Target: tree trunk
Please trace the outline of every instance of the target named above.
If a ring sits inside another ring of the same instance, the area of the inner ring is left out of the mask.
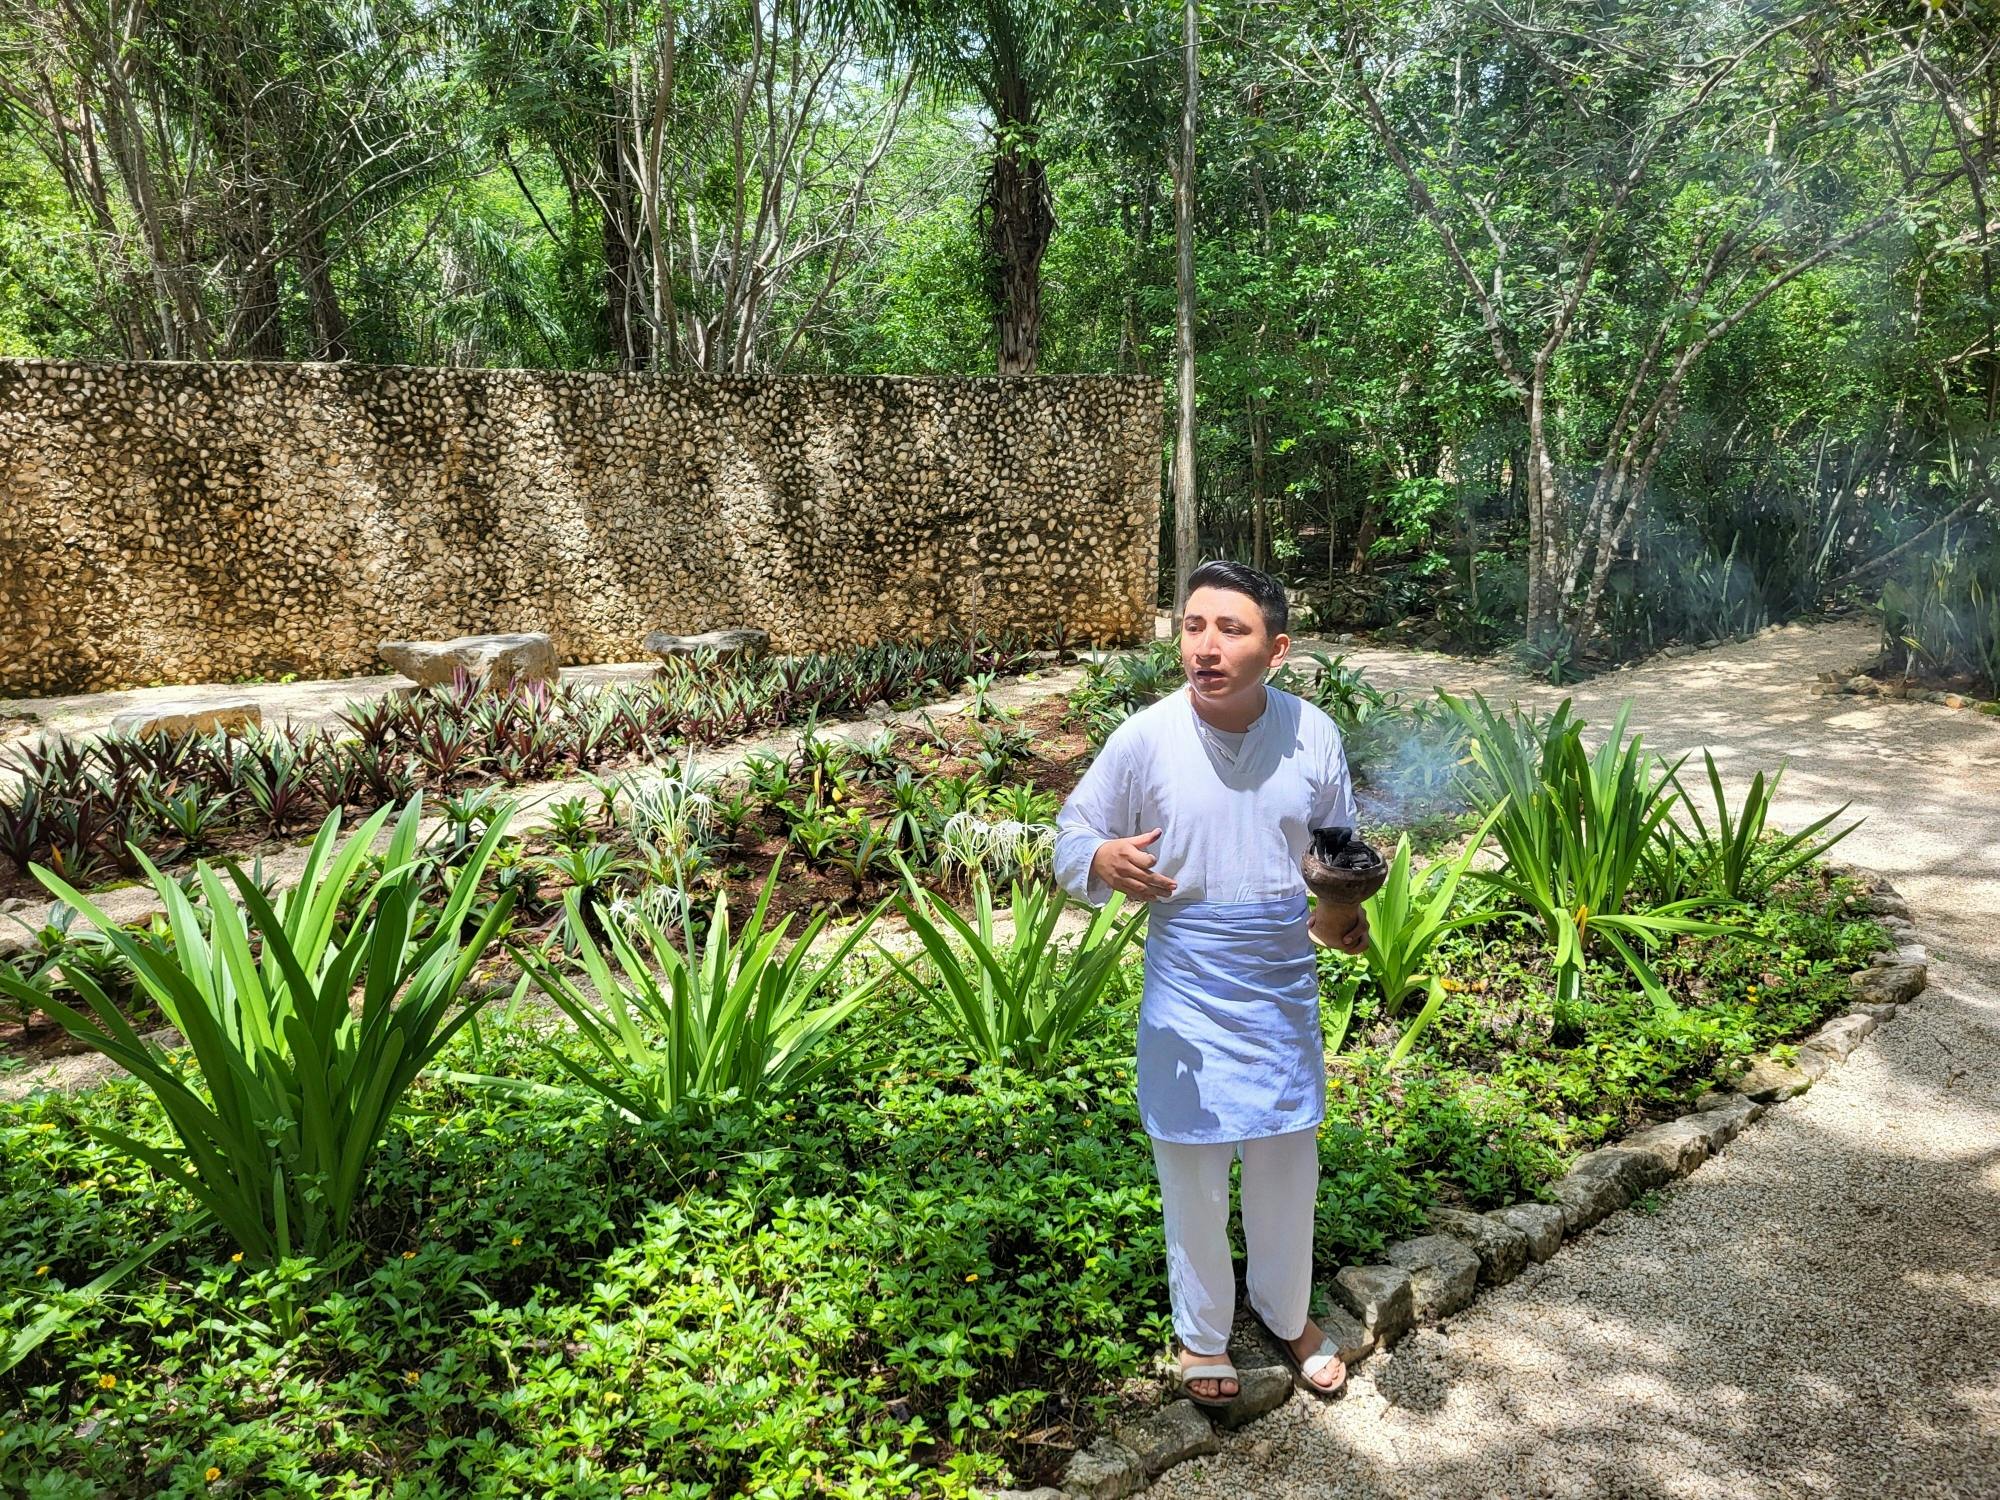
[[[352,358],[347,322],[331,274],[331,258],[324,225],[316,225],[302,240],[299,254],[300,272],[308,295],[314,336],[313,359],[323,361],[343,361]]]
[[[1175,455],[1175,619],[1183,608],[1198,549],[1198,521],[1194,447],[1196,412],[1194,326],[1196,285],[1194,256],[1195,128],[1198,99],[1197,0],[1183,0],[1184,95],[1179,146],[1174,169],[1177,293],[1178,416]]]
[[[978,217],[987,260],[988,292],[994,311],[999,375],[1033,375],[1037,367],[1041,315],[1039,267],[1056,226],[1045,169],[1035,154],[1036,140],[1029,101],[1023,96],[1005,101],[997,127],[998,141]]]
[[[1248,431],[1251,463],[1252,565],[1261,570],[1269,569],[1269,528],[1268,501],[1265,491],[1265,476],[1268,436],[1268,425],[1264,405],[1260,397],[1252,394],[1248,416]]]
[[[604,181],[601,237],[605,291],[604,317],[607,340],[623,371],[645,369],[642,328],[643,310],[638,304],[633,248],[629,238],[629,227],[634,221],[632,197],[615,129],[607,128],[599,140],[599,170]]]

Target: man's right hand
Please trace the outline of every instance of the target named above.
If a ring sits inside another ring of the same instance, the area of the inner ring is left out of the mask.
[[[1127,838],[1106,840],[1095,852],[1090,867],[1091,877],[1134,900],[1145,902],[1171,897],[1177,888],[1176,882],[1154,873],[1155,856],[1143,851],[1159,839],[1163,830],[1156,828],[1147,833]]]

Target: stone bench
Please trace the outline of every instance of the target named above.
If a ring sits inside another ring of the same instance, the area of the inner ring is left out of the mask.
[[[232,733],[258,727],[262,723],[260,704],[246,696],[199,700],[171,700],[117,712],[110,723],[113,735],[135,738],[173,737],[222,731]]]
[[[722,628],[694,635],[679,635],[657,630],[648,633],[643,639],[642,649],[665,659],[692,658],[702,651],[712,651],[718,661],[736,658],[751,659],[767,653],[769,644],[769,632],[763,630],[748,628]]]
[[[382,641],[377,652],[388,665],[421,686],[449,685],[460,670],[483,686],[503,689],[519,682],[547,681],[556,678],[558,662],[551,637],[544,632],[474,635],[443,641]]]

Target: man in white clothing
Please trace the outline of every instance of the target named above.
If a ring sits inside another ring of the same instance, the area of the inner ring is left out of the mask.
[[[1325,1081],[1314,943],[1359,953],[1367,944],[1367,919],[1355,908],[1309,907],[1299,863],[1315,828],[1356,825],[1356,811],[1340,733],[1319,708],[1265,683],[1289,650],[1286,599],[1275,579],[1241,564],[1211,561],[1192,575],[1178,639],[1188,686],[1136,713],[1113,732],[1059,815],[1054,873],[1071,894],[1100,905],[1115,891],[1152,905],[1138,1040],[1138,1099],[1162,1186],[1169,1282],[1183,1386],[1201,1404],[1226,1405],[1239,1388],[1226,1352],[1236,1291],[1227,1233],[1230,1163],[1242,1158],[1242,1208],[1250,1304],[1313,1390],[1332,1394],[1347,1377],[1337,1352],[1309,1317],[1318,1127],[1324,1115]]]

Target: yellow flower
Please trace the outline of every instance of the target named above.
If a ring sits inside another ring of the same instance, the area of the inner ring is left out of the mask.
[[[46,1275],[50,1269],[50,1265],[44,1264],[37,1267],[34,1272],[34,1276],[38,1278]]]
[[[603,1403],[608,1406],[614,1406],[622,1403],[622,1394],[616,1391],[607,1391],[603,1397]]]
[[[413,1250],[407,1250],[400,1255],[403,1260],[407,1260],[415,1258],[416,1252]]]
[[[968,1284],[977,1282],[979,1279],[977,1272],[966,1275],[965,1280]]]
[[[522,1237],[517,1235],[512,1237],[510,1242],[512,1246],[519,1247],[523,1242]]]
[[[212,1483],[221,1478],[222,1472],[220,1468],[215,1466],[210,1466],[205,1472],[204,1477],[206,1482]]]
[[[244,1260],[243,1252],[238,1251],[230,1257],[232,1264],[239,1264]]]
[[[100,1389],[109,1391],[116,1388],[117,1379],[114,1374],[106,1373],[100,1375],[97,1382]]]
[[[413,1385],[419,1382],[420,1378],[420,1373],[414,1370],[406,1370],[403,1375],[405,1383]]]
[[[46,1133],[50,1133],[56,1131],[58,1127],[53,1123],[40,1123],[35,1128],[39,1131]]]

